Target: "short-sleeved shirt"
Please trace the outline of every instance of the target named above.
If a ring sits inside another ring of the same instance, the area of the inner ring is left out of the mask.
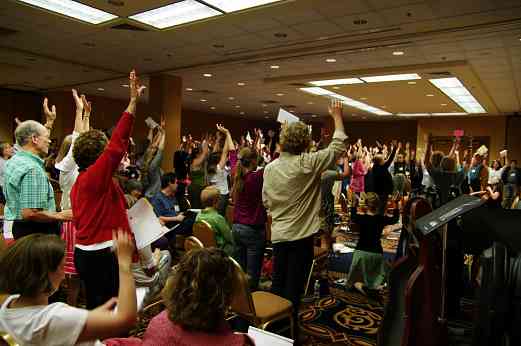
[[[215,185],[219,191],[221,195],[227,195],[229,192],[228,182],[227,179],[230,171],[227,167],[221,168],[220,168],[218,164],[216,168],[216,173],[209,178],[210,183],[211,185]]]
[[[234,242],[230,227],[227,222],[225,218],[221,215],[215,209],[211,208],[206,208],[197,214],[195,222],[205,221],[211,226],[215,233],[215,237],[218,248],[220,248],[225,251],[229,256],[233,255],[234,246]]]
[[[255,171],[250,171],[244,175],[244,184],[243,191],[238,193],[234,208],[234,223],[249,225],[264,225],[266,221],[266,211],[262,202],[263,170],[262,169]]]
[[[6,163],[5,174],[4,176],[5,184],[3,188],[6,200],[6,204],[4,214],[6,220],[22,220],[22,209],[39,209],[54,212],[56,208],[53,189],[45,172],[43,159],[26,150],[21,150]]]
[[[76,308],[63,303],[55,303],[48,305],[33,306],[18,308],[8,308],[9,304],[20,296],[18,295],[11,295],[5,300],[0,309],[0,329],[4,330],[12,336],[18,344],[28,346],[68,346],[72,345],[85,346],[92,346],[103,345],[98,341],[94,341],[77,343],[77,340],[85,325],[88,314],[88,310]]]

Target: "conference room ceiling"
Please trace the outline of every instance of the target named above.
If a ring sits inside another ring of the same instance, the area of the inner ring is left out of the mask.
[[[434,78],[457,77],[490,115],[521,112],[521,2],[517,0],[429,0],[304,0],[286,1],[220,16],[163,30],[158,30],[127,18],[131,15],[176,2],[167,0],[79,1],[115,15],[118,19],[99,25],[93,25],[23,4],[14,0],[0,1],[0,87],[41,92],[78,88],[81,92],[117,98],[127,98],[126,75],[134,67],[148,84],[147,75],[162,73],[183,77],[183,108],[212,113],[261,118],[274,118],[280,106],[290,110],[304,119],[326,116],[328,99],[300,91],[316,79],[334,79],[404,73],[418,73],[421,77],[415,85],[405,81],[329,86],[325,88],[338,94],[385,110],[394,115],[375,115],[356,108],[346,107],[347,119],[399,119],[398,112],[411,114],[461,112],[461,108],[427,80]]]

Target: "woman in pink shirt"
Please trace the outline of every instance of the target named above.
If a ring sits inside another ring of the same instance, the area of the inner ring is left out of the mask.
[[[364,183],[365,175],[367,174],[367,170],[363,162],[362,158],[362,154],[360,152],[356,154],[356,159],[352,167],[351,187],[354,193],[359,194],[364,191],[365,187]]]

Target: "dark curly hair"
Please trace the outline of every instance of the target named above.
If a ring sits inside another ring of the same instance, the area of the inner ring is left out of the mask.
[[[73,157],[80,170],[81,171],[85,170],[97,160],[104,150],[108,142],[107,138],[103,132],[99,130],[90,130],[79,135],[74,144],[73,151]]]
[[[62,239],[55,235],[48,235],[36,233],[24,237],[18,240],[4,251],[0,258],[0,273],[2,273],[2,278],[0,281],[0,292],[7,294],[19,294],[26,297],[34,297],[42,293],[49,294],[53,292],[54,288],[49,278],[49,273],[56,272],[65,255],[65,245]]]
[[[230,304],[234,287],[235,267],[224,251],[217,248],[205,248],[201,249],[194,249],[183,256],[179,263],[174,269],[163,290],[162,295],[171,321],[189,331],[217,332],[224,319],[226,310]]]

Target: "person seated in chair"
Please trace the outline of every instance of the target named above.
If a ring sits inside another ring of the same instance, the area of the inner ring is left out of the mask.
[[[363,287],[371,289],[381,289],[386,280],[389,268],[383,256],[383,250],[380,240],[384,227],[397,221],[397,216],[390,217],[379,214],[380,200],[376,193],[370,192],[368,193],[363,193],[361,199],[361,204],[365,204],[367,209],[365,213],[361,214],[355,214],[353,221],[360,226],[360,234],[356,249],[353,254],[352,262],[348,276],[347,281],[348,286],[353,286],[364,294]]]
[[[215,186],[210,186],[201,191],[201,201],[204,208],[196,217],[195,222],[205,221],[210,225],[215,233],[215,236],[217,247],[223,249],[229,256],[233,255],[234,247],[234,242],[232,233],[229,225],[224,217],[218,213],[217,208],[220,198],[220,192]]]
[[[163,346],[170,345],[176,346],[187,345],[240,346],[252,344],[247,335],[233,333],[225,319],[225,312],[231,303],[234,288],[235,268],[231,260],[222,249],[208,248],[192,250],[184,255],[174,269],[162,294],[164,304],[166,309],[153,318],[144,334],[143,338],[110,339],[104,341],[107,346],[129,345]]]

